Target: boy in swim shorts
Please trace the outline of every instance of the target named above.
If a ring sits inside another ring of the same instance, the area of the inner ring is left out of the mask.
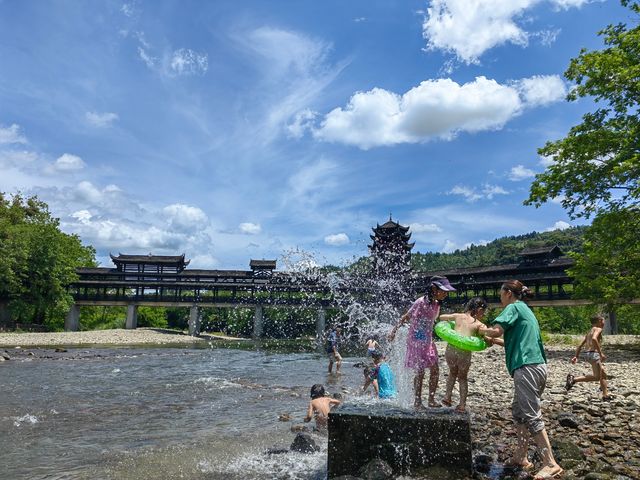
[[[446,385],[446,391],[442,403],[447,406],[452,406],[452,393],[456,380],[459,382],[460,400],[455,409],[458,413],[466,411],[466,402],[468,391],[468,380],[467,376],[471,363],[471,351],[465,351],[448,344],[445,353],[445,359],[449,368],[449,374]],[[487,307],[486,301],[478,296],[470,299],[465,308],[465,312],[458,314],[443,314],[438,318],[442,321],[455,321],[455,331],[464,336],[476,336]]]
[[[578,377],[568,374],[566,380],[565,389],[570,390],[577,382],[592,382],[599,381],[604,401],[611,398],[608,392],[608,387],[606,374],[603,363],[606,358],[601,349],[602,333],[604,325],[604,317],[601,315],[595,315],[591,320],[592,327],[576,350],[575,356],[571,360],[571,364],[576,364],[582,351],[582,358],[591,365],[593,374]]]

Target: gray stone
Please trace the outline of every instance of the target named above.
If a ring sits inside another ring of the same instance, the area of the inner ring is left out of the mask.
[[[389,464],[383,460],[379,459],[373,459],[363,467],[361,469],[359,473],[360,477],[364,480],[393,480],[393,471]]]
[[[428,467],[439,466],[452,471],[461,479],[472,473],[472,455],[470,422],[468,413],[456,413],[448,409],[428,409],[424,414],[383,404],[371,406],[343,405],[334,409],[329,413],[328,444],[328,477],[332,478],[342,475],[358,475],[361,468],[374,459],[381,459],[388,463],[395,476],[416,474]]]
[[[290,447],[290,450],[303,453],[312,453],[320,450],[320,448],[309,434],[300,432],[296,436]]]
[[[557,419],[560,425],[566,427],[573,428],[575,429],[579,427],[579,422],[578,418],[574,415],[570,413],[562,412],[557,415]]]

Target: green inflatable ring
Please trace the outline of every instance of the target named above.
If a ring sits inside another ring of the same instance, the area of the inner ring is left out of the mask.
[[[487,345],[483,338],[472,336],[463,336],[454,330],[455,325],[455,321],[439,321],[435,327],[435,333],[442,339],[451,345],[459,349],[469,351],[480,351],[486,349]]]

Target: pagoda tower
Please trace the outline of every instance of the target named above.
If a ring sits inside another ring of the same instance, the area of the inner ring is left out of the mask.
[[[391,215],[389,220],[382,225],[377,224],[370,236],[373,242],[369,247],[373,265],[373,273],[378,276],[385,276],[400,275],[408,273],[411,268],[410,263],[411,255],[411,251],[415,243],[409,243],[411,236],[408,226],[403,226],[392,220]]]

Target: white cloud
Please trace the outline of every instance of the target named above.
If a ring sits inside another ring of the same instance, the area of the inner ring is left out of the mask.
[[[437,224],[433,224],[410,223],[410,231],[414,233],[435,232],[441,232],[442,230]]]
[[[566,87],[563,81],[559,76],[555,75],[545,76],[539,75],[517,81],[516,86],[522,97],[524,103],[528,106],[541,106],[556,102],[565,98],[567,93]]]
[[[570,224],[564,221],[557,221],[553,226],[546,229],[546,231],[561,230],[568,229],[566,228],[571,228]]]
[[[454,186],[448,193],[452,195],[459,195],[464,197],[467,201],[471,203],[484,198],[491,200],[497,195],[506,195],[510,193],[500,186],[487,184],[483,184],[481,189],[479,190],[473,187],[458,185]]]
[[[142,47],[138,46],[138,53],[141,60],[145,63],[147,67],[151,68],[155,68],[155,63],[157,59],[147,52],[147,50]]]
[[[183,232],[196,231],[202,230],[208,226],[208,217],[200,208],[182,204],[172,204],[163,208],[163,211],[167,218],[170,227],[175,230]]]
[[[26,138],[21,132],[20,126],[16,124],[13,124],[7,127],[0,125],[0,144],[26,144],[27,142]]]
[[[73,218],[77,219],[80,223],[84,224],[88,224],[91,220],[92,216],[89,210],[78,210],[80,211],[73,212],[70,216]]]
[[[446,239],[445,243],[442,249],[443,254],[444,253],[451,253],[460,248],[456,245],[456,243],[448,239]]]
[[[526,46],[530,35],[518,22],[526,11],[539,4],[543,0],[432,0],[423,24],[423,34],[429,50],[441,50],[455,54],[458,59],[468,64],[478,62],[481,55],[488,49],[507,43]],[[582,6],[589,0],[549,0],[556,7],[565,9]]]
[[[261,230],[261,226],[262,225],[249,222],[244,222],[239,225],[239,231],[244,234],[251,235],[256,235],[260,233],[261,233],[262,229]]]
[[[316,117],[318,113],[311,111],[309,108],[295,114],[294,120],[291,124],[287,125],[287,130],[290,137],[298,139],[302,137],[306,130],[312,130],[313,121]]]
[[[61,156],[57,158],[52,167],[56,172],[68,173],[69,172],[76,172],[83,169],[86,165],[84,161],[78,156],[66,153]]]
[[[328,245],[335,246],[340,246],[344,245],[349,244],[350,240],[348,236],[344,233],[340,233],[336,234],[329,235],[324,237],[324,243]]]
[[[549,157],[541,156],[539,158],[539,163],[542,167],[546,168],[550,166],[554,163],[553,157]]]
[[[525,179],[530,178],[535,176],[535,172],[532,170],[527,168],[522,165],[518,165],[514,167],[513,166],[509,174],[509,179],[513,181],[520,181]]]
[[[550,46],[554,43],[561,32],[561,29],[548,29],[546,30],[542,30],[531,35],[540,38],[540,43],[545,46]]]
[[[355,93],[344,108],[336,108],[327,114],[313,133],[318,140],[355,145],[362,149],[405,143],[424,142],[434,138],[451,139],[460,132],[474,132],[499,129],[525,109],[545,105],[563,99],[566,93],[563,81],[558,76],[537,76],[520,80],[510,85],[502,85],[493,80],[480,76],[473,81],[461,85],[449,79],[427,80],[401,95],[379,88]],[[290,131],[301,135],[304,120],[307,126],[313,116],[307,111],[303,117],[295,121]]]
[[[98,127],[107,127],[111,125],[115,121],[119,119],[119,117],[116,113],[108,112],[103,113],[93,112],[86,112],[85,116],[88,122],[92,125]]]
[[[37,153],[29,151],[20,151],[8,150],[6,151],[0,151],[0,166],[5,167],[13,166],[18,167],[23,167],[30,164],[34,162],[39,158]]]
[[[208,69],[208,55],[205,53],[200,53],[187,48],[182,48],[174,51],[169,62],[169,67],[171,72],[176,75],[187,75],[204,74]]]

